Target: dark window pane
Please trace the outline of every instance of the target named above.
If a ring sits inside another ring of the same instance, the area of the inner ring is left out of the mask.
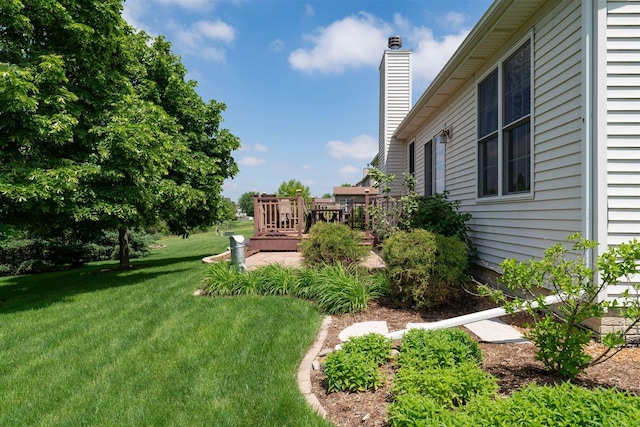
[[[478,137],[480,138],[484,137],[497,130],[498,126],[498,71],[496,70],[481,82],[478,86]]]
[[[409,144],[409,172],[413,177],[415,170],[415,152],[414,143]]]
[[[530,41],[527,41],[520,49],[504,62],[503,67],[504,114],[504,124],[507,125],[529,114],[530,110]]]
[[[479,197],[484,197],[498,194],[498,139],[496,135],[495,137],[479,142],[478,170],[479,172]]]
[[[530,123],[528,121],[504,132],[504,145],[503,149],[504,165],[504,171],[503,194],[516,194],[530,191],[530,180],[531,176],[530,165]]]
[[[433,150],[432,141],[428,141],[424,146],[424,171],[425,175],[424,178],[424,189],[425,187],[424,195],[429,196],[433,194]]]

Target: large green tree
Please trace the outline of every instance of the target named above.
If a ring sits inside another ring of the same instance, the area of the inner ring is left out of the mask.
[[[276,191],[276,195],[280,197],[294,197],[297,195],[296,191],[301,190],[303,198],[308,199],[311,197],[310,188],[302,184],[301,182],[294,179],[283,182]]]
[[[220,126],[225,105],[214,101],[205,103],[195,90],[196,82],[185,80],[186,70],[163,37],[153,39],[131,28],[121,17],[121,0],[5,0],[0,7],[0,216],[5,224],[15,225],[39,234],[52,234],[71,229],[86,239],[105,229],[118,229],[121,267],[128,266],[127,230],[152,224],[160,218],[165,220],[172,231],[178,232],[219,222],[225,215],[220,194],[222,182],[238,171],[230,152],[239,147],[239,140]]]
[[[254,216],[254,192],[245,192],[239,197],[238,204],[244,213],[245,213],[249,216]]]

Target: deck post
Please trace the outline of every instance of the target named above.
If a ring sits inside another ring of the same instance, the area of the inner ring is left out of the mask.
[[[303,204],[304,202],[302,196],[302,192],[301,188],[296,190],[297,201],[297,205],[298,225],[298,237],[302,236],[303,225],[304,221],[304,213]]]
[[[254,235],[257,236],[259,235],[260,226],[259,222],[261,221],[261,217],[259,207],[258,194],[254,193],[253,199],[254,213]]]
[[[370,226],[369,221],[370,223],[369,210],[369,194],[370,190],[368,189],[364,189],[365,195],[365,207],[364,211],[365,217],[365,229],[369,227]]]

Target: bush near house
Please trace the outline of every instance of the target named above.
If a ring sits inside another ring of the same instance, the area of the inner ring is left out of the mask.
[[[348,267],[352,265],[356,265],[366,257],[369,251],[369,247],[362,245],[362,238],[359,232],[352,230],[344,224],[319,222],[313,225],[309,232],[309,239],[303,240],[301,244],[301,250],[305,265],[310,267],[319,266],[325,264],[331,264],[340,263]]]
[[[465,273],[468,267],[467,246],[456,237],[447,237],[424,230],[413,230],[395,233],[384,242],[381,255],[387,266],[387,273],[392,293],[404,303],[417,309],[432,307],[443,302],[454,295],[468,279]]]
[[[493,297],[495,301],[504,305],[508,313],[522,308],[531,314],[542,312],[542,316],[533,316],[535,321],[527,335],[537,346],[536,359],[540,360],[546,368],[570,380],[588,367],[607,360],[625,344],[624,334],[640,322],[640,285],[631,283],[631,277],[640,271],[640,243],[636,240],[611,248],[597,259],[597,263],[600,279],[594,279],[594,271],[587,263],[587,252],[596,247],[598,242],[584,239],[578,234],[568,236],[567,245],[556,244],[547,249],[542,259],[520,262],[515,259],[505,260],[501,265],[503,272],[500,281],[509,291],[526,297],[509,300],[503,291],[481,287],[481,291]],[[623,306],[621,313],[628,321],[628,330],[607,334],[601,338],[606,350],[595,359],[586,352],[586,347],[596,334],[581,326],[589,318],[603,318],[606,308]],[[635,291],[635,296],[630,295],[629,290],[623,292],[621,301],[600,301],[600,295],[609,287],[625,281]],[[560,302],[553,306],[546,303],[540,293],[540,289],[547,289],[560,297]]]

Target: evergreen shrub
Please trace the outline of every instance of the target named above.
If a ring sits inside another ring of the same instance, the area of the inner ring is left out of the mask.
[[[443,302],[454,295],[468,279],[465,273],[468,267],[467,246],[455,237],[447,237],[424,230],[413,230],[394,233],[384,242],[381,255],[387,266],[387,271],[391,292],[404,303],[417,309],[431,307]]]
[[[360,233],[351,229],[344,224],[319,222],[313,225],[309,232],[309,239],[306,239],[301,242],[301,248],[304,264],[309,267],[320,266],[324,264],[333,264],[340,263],[348,267],[352,265],[357,264],[365,258],[369,252],[369,248],[362,244],[362,238]]]

